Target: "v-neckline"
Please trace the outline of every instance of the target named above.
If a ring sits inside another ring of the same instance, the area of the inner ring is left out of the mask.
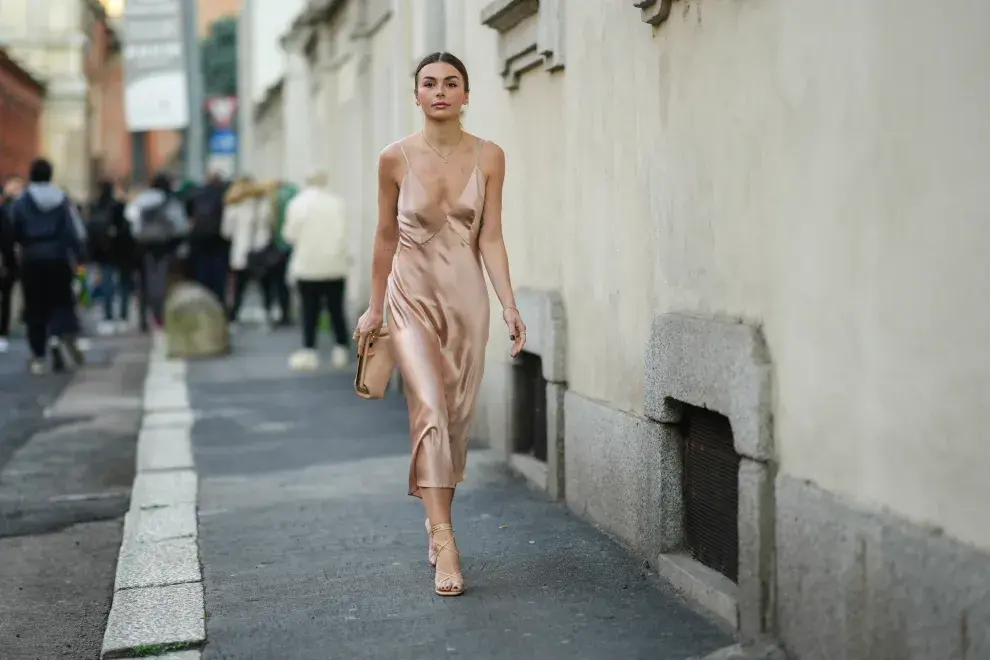
[[[410,165],[406,167],[406,178],[411,176],[430,199],[431,204],[446,216],[449,216],[454,207],[458,206],[471,185],[475,181],[480,167],[476,164],[463,187],[459,195],[456,197],[449,210],[445,211],[439,202],[435,201],[427,188],[418,177]]]

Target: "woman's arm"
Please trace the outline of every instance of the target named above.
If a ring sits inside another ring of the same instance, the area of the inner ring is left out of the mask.
[[[374,243],[374,251],[372,261],[372,288],[369,311],[376,315],[383,314],[387,283],[398,242],[397,208],[399,189],[396,173],[401,170],[402,157],[398,152],[398,145],[390,145],[380,155],[378,169],[378,220]]]
[[[510,331],[510,339],[514,343],[510,354],[514,357],[524,348],[526,331],[517,309],[510,274],[508,259],[502,232],[502,197],[505,172],[505,158],[504,151],[494,143],[487,142],[482,145],[489,145],[483,163],[487,175],[486,184],[485,202],[479,239],[480,252],[491,283],[502,306],[502,316]]]

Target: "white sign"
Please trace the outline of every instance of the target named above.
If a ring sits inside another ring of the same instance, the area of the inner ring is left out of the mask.
[[[208,159],[207,166],[207,172],[216,173],[227,179],[233,178],[236,168],[236,156],[232,155],[218,154],[211,154]]]
[[[127,127],[132,131],[184,129],[189,123],[189,101],[184,54],[182,0],[126,0],[123,24],[123,55],[125,71],[125,115]]]

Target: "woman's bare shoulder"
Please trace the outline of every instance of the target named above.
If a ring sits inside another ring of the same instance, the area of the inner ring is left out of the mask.
[[[380,178],[383,176],[396,181],[400,180],[405,168],[405,162],[406,158],[403,149],[403,144],[407,138],[392,143],[383,148],[379,155],[378,169],[379,169]]]
[[[407,138],[402,138],[404,139],[392,143],[384,147],[379,154],[379,161],[381,164],[390,163],[403,160],[403,144]]]
[[[480,158],[480,163],[483,170],[488,176],[504,171],[505,163],[505,154],[502,148],[496,142],[482,138],[478,138],[481,151]]]

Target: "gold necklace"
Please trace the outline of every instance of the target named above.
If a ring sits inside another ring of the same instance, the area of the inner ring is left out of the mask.
[[[424,131],[422,134],[424,141],[430,149],[440,157],[445,164],[448,163],[448,158],[455,153],[459,146],[463,138],[464,131],[461,131],[460,136],[457,142],[452,150],[445,156],[438,150],[430,144],[426,137]]]

